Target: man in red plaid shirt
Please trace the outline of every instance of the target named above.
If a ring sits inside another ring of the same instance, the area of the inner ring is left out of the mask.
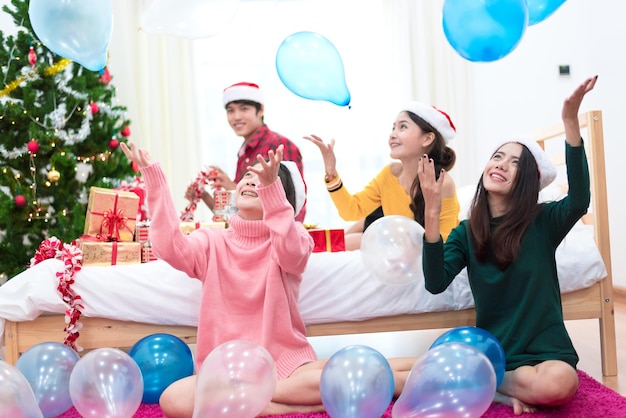
[[[248,166],[256,161],[256,156],[260,154],[266,157],[269,150],[276,150],[281,143],[284,147],[283,160],[295,162],[304,180],[302,155],[299,149],[292,141],[281,135],[270,130],[263,120],[264,110],[264,98],[259,86],[253,83],[241,82],[228,87],[223,92],[223,102],[226,110],[228,122],[237,135],[241,136],[244,140],[238,153],[238,161],[235,177],[232,181],[225,172],[216,166],[210,166],[214,171],[213,188],[223,188],[227,190],[234,190],[236,184],[243,176]],[[202,199],[212,211],[214,204],[213,197],[207,192],[203,192]],[[306,212],[306,203],[296,217],[297,221],[303,222]],[[194,192],[187,190],[187,196]]]

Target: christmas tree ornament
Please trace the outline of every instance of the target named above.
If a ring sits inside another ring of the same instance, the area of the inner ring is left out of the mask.
[[[20,195],[15,196],[15,205],[18,207],[24,207],[26,204],[26,199],[24,195],[18,194]]]
[[[125,137],[129,137],[131,135],[131,131],[129,126],[127,124],[121,131],[121,135]]]
[[[32,45],[30,47],[28,55],[28,59],[31,66],[32,67],[34,67],[36,63],[37,59],[36,53]]]
[[[97,114],[99,110],[99,108],[97,104],[91,101],[90,106],[92,114]]]
[[[60,173],[54,168],[47,173],[47,177],[49,181],[53,183],[57,183],[59,181],[60,177]]]
[[[27,143],[27,148],[29,152],[33,154],[37,153],[39,149],[39,145],[37,141],[33,139],[34,140],[29,141],[28,145]]]
[[[139,173],[140,169],[137,163],[133,161],[132,163],[131,161],[131,167],[132,169],[135,173]]]
[[[104,69],[100,71],[100,75],[101,74],[99,79],[100,83],[104,84],[108,84],[111,80],[111,76],[109,71],[107,67],[104,68]]]
[[[119,140],[115,139],[117,138],[112,138],[109,142],[108,146],[109,146],[110,149],[114,151],[115,150],[119,147]]]

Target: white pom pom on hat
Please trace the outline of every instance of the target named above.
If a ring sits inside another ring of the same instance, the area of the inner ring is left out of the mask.
[[[225,88],[223,92],[223,105],[225,106],[234,101],[246,100],[264,104],[264,96],[258,85],[250,82],[240,82]]]
[[[494,153],[506,143],[519,143],[526,147],[530,151],[534,158],[538,168],[540,184],[540,190],[545,188],[555,180],[557,173],[556,168],[547,154],[536,141],[528,138],[517,138],[515,139],[508,139],[500,142],[500,144],[495,148]]]
[[[400,111],[409,111],[423,119],[427,122],[441,134],[446,144],[446,145],[456,136],[456,129],[449,115],[445,112],[431,105],[415,101],[410,101]]]
[[[281,164],[285,166],[289,170],[292,180],[294,186],[295,194],[295,212],[294,216],[297,216],[303,208],[306,198],[306,193],[305,188],[304,181],[300,172],[295,162],[291,161],[281,161]]]

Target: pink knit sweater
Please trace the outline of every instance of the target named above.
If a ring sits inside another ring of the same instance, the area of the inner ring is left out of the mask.
[[[230,218],[228,229],[200,228],[186,237],[179,228],[179,220],[164,173],[159,164],[155,163],[141,170],[146,186],[148,208],[151,216],[150,237],[155,255],[191,277],[201,280],[203,285],[195,363],[198,368],[209,353],[219,345],[230,340],[243,339],[254,341],[267,349],[274,359],[279,379],[287,377],[299,366],[317,358],[305,335],[305,327],[298,308],[299,291],[303,272],[313,248],[313,240],[302,225],[294,220],[292,208],[287,201],[280,179],[265,187],[256,187],[263,204],[264,220],[248,221],[236,215]]]

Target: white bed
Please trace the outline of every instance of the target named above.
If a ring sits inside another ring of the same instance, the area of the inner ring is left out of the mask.
[[[313,253],[303,278],[300,299],[300,307],[310,336],[457,327],[472,324],[474,320],[473,302],[466,278],[462,272],[445,293],[433,296],[425,290],[422,281],[399,287],[385,285],[369,274],[362,263],[360,252]],[[73,289],[82,297],[85,306],[81,320],[84,324],[78,342],[87,349],[102,347],[129,347],[143,336],[158,332],[172,333],[189,342],[195,342],[195,328],[199,301],[200,283],[173,269],[161,260],[143,264],[104,267],[86,266],[77,275]],[[603,368],[604,375],[615,375],[617,371],[610,260],[609,232],[604,181],[604,160],[600,111],[580,115],[581,127],[589,129],[586,137],[592,177],[592,208],[584,220],[591,224],[578,223],[557,250],[557,264],[563,297],[565,320],[599,318]],[[0,287],[0,332],[4,332],[5,359],[13,364],[26,349],[39,342],[64,340],[63,314],[67,308],[58,295],[56,274],[63,262],[56,260],[47,260],[22,273]],[[463,188],[458,191],[462,207],[466,207],[472,190]],[[559,138],[560,126],[546,131],[541,137],[548,139]],[[561,192],[557,184],[544,194],[545,199],[557,198]],[[560,137],[557,148],[562,154],[563,142]]]

